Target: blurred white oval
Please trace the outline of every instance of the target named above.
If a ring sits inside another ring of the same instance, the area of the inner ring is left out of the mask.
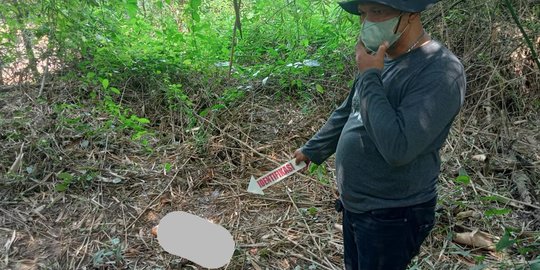
[[[157,236],[158,241],[164,250],[174,255],[182,257],[207,268],[217,268],[225,266],[231,260],[235,247],[235,243],[232,236],[228,230],[223,227],[195,215],[180,211],[169,213],[161,219],[158,227]]]

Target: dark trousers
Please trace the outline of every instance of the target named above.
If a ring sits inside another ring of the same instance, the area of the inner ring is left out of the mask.
[[[412,259],[418,254],[421,245],[433,227],[435,220],[435,213],[436,197],[428,202],[409,207],[374,210],[360,214],[353,213],[343,208],[344,261],[346,270],[405,270]]]

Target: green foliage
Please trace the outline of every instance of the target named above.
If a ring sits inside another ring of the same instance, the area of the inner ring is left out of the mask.
[[[145,146],[149,145],[146,136],[150,136],[153,134],[147,130],[146,126],[152,122],[149,119],[133,114],[129,108],[126,108],[115,100],[122,94],[118,88],[111,86],[109,79],[97,77],[93,71],[86,74],[86,82],[89,86],[96,85],[100,85],[102,89],[99,93],[102,98],[98,104],[98,108],[112,116],[115,121],[118,121],[118,125],[109,125],[108,127],[112,128],[115,127],[121,130],[126,130],[132,133],[131,138],[136,141],[140,141]],[[98,96],[95,91],[91,92],[91,97],[96,98]]]
[[[165,173],[166,172],[170,172],[172,168],[172,165],[171,164],[167,162],[168,163],[166,163],[163,165]]]
[[[187,10],[191,16],[194,22],[200,22],[199,7],[200,9],[201,4],[201,0],[189,0]]]
[[[201,128],[197,128],[194,132],[194,135],[195,145],[198,153],[201,154],[206,153],[206,152],[208,145],[208,134],[205,130]]]
[[[136,16],[138,11],[138,5],[137,0],[127,0],[125,3],[126,10],[130,19],[135,19]]]
[[[488,217],[499,215],[505,215],[511,212],[511,210],[506,208],[502,208],[504,209],[489,209],[484,212],[484,214],[487,218]]]
[[[168,84],[168,79],[166,82],[168,85],[166,92],[168,107],[171,110],[175,112],[179,112],[186,116],[188,120],[188,127],[190,128],[194,127],[197,123],[197,119],[195,115],[196,113],[194,107],[194,103],[183,89],[181,84]]]
[[[516,241],[515,239],[511,239],[512,236],[511,233],[513,231],[507,228],[505,229],[505,233],[497,243],[496,245],[496,249],[497,251],[501,251],[513,245]]]
[[[493,201],[497,202],[506,203],[507,201],[507,199],[499,197],[500,196],[484,196],[479,198],[483,201]]]
[[[328,185],[330,184],[330,180],[326,169],[324,165],[318,165],[310,162],[308,170],[310,174],[315,176],[319,182],[323,184]]]
[[[71,174],[64,172],[63,172],[59,174],[58,177],[61,181],[60,183],[55,186],[56,191],[61,192],[62,192],[66,191],[69,187],[69,186],[73,181],[73,177]]]
[[[454,180],[455,182],[460,183],[466,185],[470,184],[470,178],[465,169],[463,167],[459,169],[459,174]]]
[[[244,91],[238,89],[232,88],[227,88],[229,89],[225,89],[224,93],[222,95],[219,99],[223,104],[225,106],[229,106],[239,101],[244,97],[245,93]]]
[[[114,238],[110,240],[110,245],[107,249],[103,249],[99,250],[93,255],[92,261],[94,267],[103,267],[107,266],[120,264],[124,260],[123,253],[123,249],[119,238]]]
[[[236,16],[231,1],[149,1],[125,0],[121,1],[29,0],[2,4],[3,9],[1,18],[6,23],[8,31],[0,31],[0,41],[7,54],[1,58],[5,65],[15,60],[15,34],[27,24],[35,42],[42,37],[47,37],[49,52],[72,69],[65,75],[67,79],[81,78],[82,87],[101,110],[111,117],[110,127],[130,131],[133,139],[146,145],[151,134],[147,128],[152,121],[140,114],[139,108],[130,108],[125,99],[137,93],[144,93],[167,106],[171,113],[179,113],[184,124],[190,129],[200,125],[197,115],[205,117],[211,112],[221,111],[243,100],[246,90],[221,84],[215,77],[223,77],[228,70],[219,63],[229,63],[233,43],[235,47],[232,63],[234,80],[251,86],[253,80],[260,81],[266,78],[268,85],[287,96],[298,96],[302,99],[304,111],[308,112],[309,100],[328,91],[318,82],[330,79],[339,80],[341,76],[331,77],[344,72],[344,61],[334,61],[350,54],[357,35],[357,23],[332,0],[315,1],[303,0],[279,2],[267,0],[242,2],[241,15],[243,35],[232,41],[232,27]],[[16,20],[19,8],[28,15],[22,18],[24,25]],[[207,134],[199,132],[196,139],[202,144]],[[223,89],[219,95],[212,92],[213,84]],[[187,88],[186,85],[202,85],[198,88]],[[72,126],[81,119],[73,119]]]
[[[530,269],[533,270],[540,270],[540,257],[535,260],[531,262],[530,263]]]
[[[314,216],[318,213],[318,209],[317,208],[312,206],[313,207],[311,207],[307,209],[308,213],[312,216]]]
[[[73,173],[64,172],[57,174],[57,178],[61,181],[55,185],[55,190],[58,192],[66,192],[70,189],[75,188],[73,187],[86,188],[91,182],[91,181],[95,179],[97,173],[95,171],[91,171],[83,170],[80,175],[71,174]]]
[[[306,215],[311,217],[314,218],[316,217],[318,212],[319,212],[319,209],[313,206],[312,206],[308,208],[301,208],[300,210],[303,215]]]

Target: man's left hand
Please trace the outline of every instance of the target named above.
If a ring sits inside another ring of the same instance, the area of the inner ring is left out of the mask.
[[[367,70],[373,68],[381,70],[384,68],[384,58],[386,51],[388,47],[388,42],[385,42],[379,46],[378,51],[374,54],[369,54],[364,46],[360,40],[356,47],[356,60],[357,66],[360,72],[363,73]]]

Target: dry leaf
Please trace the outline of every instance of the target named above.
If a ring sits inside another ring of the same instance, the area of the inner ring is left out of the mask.
[[[476,155],[472,156],[472,159],[477,161],[484,162],[487,158],[488,157],[484,154],[478,154],[480,155]]]
[[[141,256],[141,252],[137,249],[133,248],[129,248],[124,252],[124,256],[128,258],[132,257],[136,257]]]
[[[484,232],[479,231],[475,230],[471,232],[460,233],[456,233],[453,240],[457,243],[477,248],[481,248],[492,251],[495,251],[496,249],[495,245],[492,240],[494,237]]]
[[[151,231],[151,234],[155,237],[157,237],[158,229],[158,225],[157,225],[153,227]]]
[[[167,204],[171,204],[172,203],[172,199],[171,199],[169,194],[167,194],[163,195],[160,199],[160,203],[162,206]]]
[[[146,215],[145,217],[146,221],[147,221],[151,223],[157,223],[160,219],[158,215],[155,211],[151,210],[149,210]]]
[[[473,210],[470,210],[466,211],[460,212],[456,214],[456,218],[462,220],[460,219],[465,219],[470,217],[475,218],[479,218],[483,215],[482,214]]]
[[[8,174],[13,173],[19,173],[22,167],[22,163],[24,155],[25,154],[21,152],[21,153],[17,155],[16,159],[8,171]]]

